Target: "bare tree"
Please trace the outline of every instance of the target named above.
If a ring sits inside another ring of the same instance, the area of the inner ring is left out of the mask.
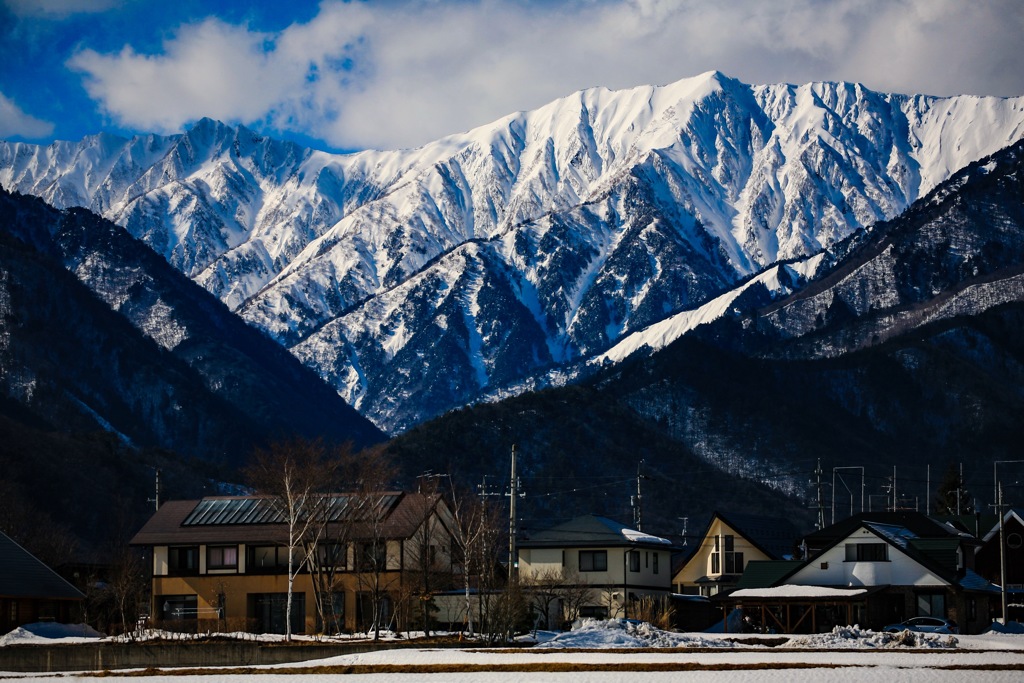
[[[421,627],[425,636],[430,636],[431,611],[436,609],[433,599],[439,583],[443,582],[443,550],[440,546],[444,526],[438,515],[441,502],[438,476],[425,476],[420,478],[416,501],[415,517],[418,525],[412,536],[406,541],[403,556],[403,571],[407,574],[403,586],[409,594],[403,597],[411,603],[418,603]]]
[[[288,573],[287,577],[286,640],[291,641],[294,579],[316,551],[322,527],[317,523],[324,518],[323,506],[330,504],[331,497],[327,495],[335,480],[338,464],[328,453],[321,441],[294,440],[275,443],[266,450],[257,450],[253,463],[245,472],[248,481],[260,494],[266,496],[282,518],[287,527]]]
[[[480,628],[484,630],[483,623],[489,611],[489,589],[497,588],[497,574],[495,570],[499,548],[497,541],[499,531],[505,527],[504,521],[499,517],[497,511],[469,492],[456,490],[452,484],[451,504],[452,522],[451,529],[454,559],[462,575],[468,635],[474,634],[472,594],[472,586],[474,579],[478,589],[478,603],[480,610],[478,617]]]
[[[565,574],[565,584],[561,598],[563,602],[564,619],[570,624],[578,619],[582,608],[593,601],[593,589],[589,583],[575,571],[570,571]]]
[[[351,531],[353,543],[353,567],[361,593],[368,597],[374,640],[379,640],[386,608],[395,579],[389,575],[389,558],[386,528],[389,500],[388,492],[394,479],[396,471],[393,464],[382,447],[374,447],[364,451],[349,463],[343,476],[351,484],[350,503],[353,507],[348,518],[354,526]]]

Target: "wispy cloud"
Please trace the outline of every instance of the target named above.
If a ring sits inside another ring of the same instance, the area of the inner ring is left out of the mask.
[[[30,139],[42,137],[51,134],[54,128],[53,124],[39,119],[25,113],[10,99],[0,92],[0,138],[23,137]]]
[[[118,5],[118,0],[2,0],[2,4],[6,6],[14,15],[37,17],[60,18],[82,13],[93,13],[106,11]]]
[[[140,54],[130,45],[107,55],[86,48],[73,56],[68,65],[83,74],[89,94],[122,126],[171,132],[204,115],[298,132],[342,148],[411,146],[479,125],[516,110],[530,108],[587,86],[604,85],[615,88],[672,81],[715,68],[750,83],[853,79],[879,90],[932,93],[1024,94],[1024,53],[1018,46],[1024,19],[1016,0],[965,3],[954,0],[742,0],[722,4],[695,0],[579,0],[561,3],[509,1],[342,3],[326,0],[315,18],[270,35],[215,19],[181,26],[156,54]]]

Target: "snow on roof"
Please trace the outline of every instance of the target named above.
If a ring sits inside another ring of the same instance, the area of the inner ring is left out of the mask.
[[[622,535],[628,540],[632,542],[651,544],[661,544],[670,545],[673,543],[669,540],[661,537],[650,535],[640,531],[624,527],[621,531]]]
[[[860,588],[851,589],[803,585],[785,585],[777,587],[765,588],[742,589],[732,592],[728,597],[747,598],[794,598],[809,597],[818,598],[841,597],[849,597],[866,593],[868,589]]]

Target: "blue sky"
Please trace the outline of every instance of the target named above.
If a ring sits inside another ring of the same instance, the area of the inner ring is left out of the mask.
[[[1006,0],[567,0],[563,2],[532,0],[390,0],[366,2],[267,0],[246,3],[205,0],[0,0],[0,138],[46,143],[54,139],[75,139],[104,130],[121,134],[181,132],[204,115],[331,151],[417,146],[597,84],[613,88],[666,83],[715,69],[748,83],[856,80],[877,91],[1010,96],[1024,94],[1024,1]]]

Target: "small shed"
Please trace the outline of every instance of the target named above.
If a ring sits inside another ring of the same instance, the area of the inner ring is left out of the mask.
[[[0,634],[8,632],[20,626],[41,621],[69,622],[76,616],[75,611],[86,597],[80,591],[13,540],[0,532]]]

